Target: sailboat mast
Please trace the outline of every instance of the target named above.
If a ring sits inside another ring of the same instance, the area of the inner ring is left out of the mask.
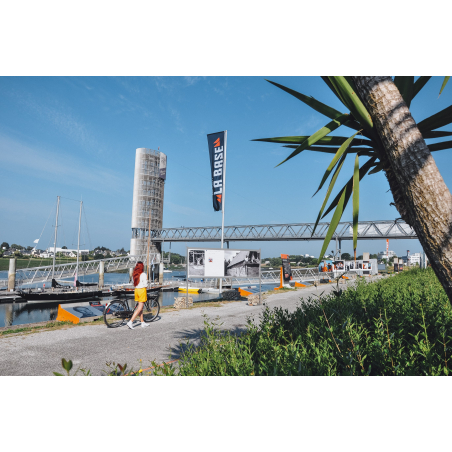
[[[79,251],[80,245],[80,237],[81,223],[82,205],[82,201],[80,201],[79,223],[78,234],[77,256],[76,273],[76,279],[78,279],[79,257],[80,251],[80,249]]]
[[[148,231],[148,235],[147,254],[147,277],[149,281],[150,273],[150,261],[150,255],[149,257],[150,249],[150,235],[151,217],[151,206],[149,206],[149,216]]]
[[[54,278],[55,266],[56,250],[57,236],[58,220],[59,210],[60,196],[57,196],[57,201],[56,220],[55,229],[54,248],[53,262],[52,275],[52,281]]]

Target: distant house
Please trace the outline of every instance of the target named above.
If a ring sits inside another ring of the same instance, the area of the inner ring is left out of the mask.
[[[402,256],[403,261],[405,264],[412,265],[416,265],[416,264],[420,265],[421,255],[420,253],[412,253],[408,256]]]
[[[232,258],[231,262],[227,265],[226,275],[228,276],[245,277],[249,276],[259,277],[259,266],[260,262],[259,257],[259,253],[252,251],[240,251],[237,255]]]
[[[103,251],[99,249],[95,249],[93,252],[94,255],[99,254],[104,256],[104,257],[108,255],[109,253],[110,255],[110,250],[107,250]]]
[[[76,249],[72,249],[62,248],[56,247],[56,252],[58,253],[62,253],[67,254],[65,253],[70,253],[72,252],[76,257],[77,251]],[[80,251],[80,255],[87,255],[89,254],[89,250],[78,250]],[[54,248],[55,247],[50,247],[45,251],[48,253],[52,253],[53,256]]]

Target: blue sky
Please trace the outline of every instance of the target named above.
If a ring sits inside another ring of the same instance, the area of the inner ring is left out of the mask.
[[[72,199],[83,197],[89,233],[83,227],[82,246],[106,246],[112,249],[130,248],[132,196],[135,149],[139,147],[159,148],[168,155],[163,227],[221,225],[221,214],[212,209],[208,151],[206,134],[228,129],[227,182],[225,224],[229,225],[315,221],[326,188],[312,199],[331,155],[305,152],[277,168],[273,168],[290,153],[280,145],[250,141],[255,138],[311,134],[327,123],[328,119],[267,82],[267,78],[314,97],[341,111],[347,112],[319,77],[254,77],[0,77],[0,162],[2,170],[0,204],[0,241],[31,246],[48,221],[39,246],[46,247],[51,243],[56,195],[62,196],[60,245],[76,246],[78,206]],[[364,178],[360,190],[360,220],[394,219],[400,216],[395,208],[388,205],[393,200],[385,176],[381,173]],[[412,103],[411,110],[417,122],[452,104],[452,87],[448,85],[439,99],[438,94],[443,79],[434,76]],[[319,253],[322,242],[255,242],[244,244],[231,242],[231,248],[261,248],[264,255]],[[449,150],[433,154],[447,185],[452,188],[452,158]],[[390,241],[390,247],[400,255],[421,250],[419,241]],[[364,251],[377,252],[386,246],[383,241],[358,241],[358,254]],[[337,184],[344,183],[351,175],[353,159],[349,158]],[[185,253],[185,245],[173,244],[172,251]],[[351,136],[350,129],[338,129],[335,134]],[[343,221],[352,219],[350,205],[343,216]],[[352,242],[344,242],[343,251],[352,252]]]

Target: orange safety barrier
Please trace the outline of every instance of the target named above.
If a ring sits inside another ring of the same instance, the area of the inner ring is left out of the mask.
[[[306,287],[306,285],[301,283],[295,282],[295,287]]]
[[[283,288],[283,267],[280,267],[280,286],[276,288],[274,288],[274,290],[278,290],[282,288]]]
[[[60,304],[58,306],[58,310],[57,314],[56,321],[69,321],[75,324],[77,324],[80,322],[80,318],[76,316],[62,308]]]
[[[252,292],[247,291],[243,289],[239,288],[238,290],[241,296],[248,297],[246,296],[252,295]]]

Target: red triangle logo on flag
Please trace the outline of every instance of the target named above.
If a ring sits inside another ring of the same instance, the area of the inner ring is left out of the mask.
[[[214,142],[214,147],[219,147],[220,145],[220,138],[216,138],[218,139]]]
[[[222,195],[216,195],[217,199],[218,202],[221,203],[222,197]]]

